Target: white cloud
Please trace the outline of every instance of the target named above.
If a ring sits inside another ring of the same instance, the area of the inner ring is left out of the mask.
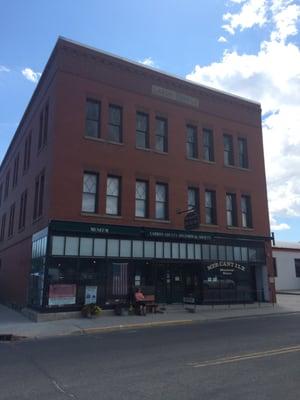
[[[277,231],[288,230],[292,228],[287,224],[285,223],[278,223],[275,218],[271,218],[270,223],[271,227],[271,231]]]
[[[237,29],[243,30],[257,25],[261,27],[267,22],[267,14],[266,16],[267,9],[266,4],[268,0],[249,0],[245,2],[244,1],[240,12],[234,14],[232,13],[227,13],[223,15],[223,19],[226,23],[222,27],[231,34],[234,34]],[[243,3],[241,2],[235,2],[236,3]]]
[[[300,216],[300,76],[300,49],[296,44],[288,42],[289,35],[295,35],[300,17],[291,16],[289,7],[294,6],[294,1],[272,0],[271,4],[273,13],[272,22],[277,20],[281,22],[272,26],[270,39],[261,43],[259,51],[254,54],[245,54],[234,51],[224,51],[222,59],[207,66],[196,65],[194,69],[186,78],[261,102],[263,114],[263,129],[264,145],[268,190],[269,208],[273,221],[273,229],[288,229],[288,224],[278,224],[273,217]],[[283,21],[282,15],[287,15]]]
[[[26,79],[35,83],[38,81],[41,75],[41,73],[39,72],[35,72],[31,69],[30,68],[26,68],[22,70],[22,73],[23,75]]]
[[[218,39],[218,42],[222,43],[226,43],[227,41],[227,40],[224,36],[220,36]]]
[[[10,72],[10,69],[4,66],[5,65],[0,65],[0,72]]]
[[[150,57],[146,58],[143,60],[138,61],[142,64],[146,65],[147,66],[154,67],[155,65],[155,64],[154,60]]]
[[[275,24],[276,28],[272,33],[271,38],[273,40],[280,40],[284,41],[289,36],[297,34],[297,22],[300,16],[300,6],[295,4],[291,4],[284,8],[273,8],[273,20]]]

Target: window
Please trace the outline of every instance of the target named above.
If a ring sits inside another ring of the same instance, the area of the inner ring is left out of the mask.
[[[113,215],[120,215],[120,178],[118,177],[108,176],[107,179],[106,203],[106,214]]]
[[[203,156],[204,160],[209,161],[214,161],[214,148],[213,135],[213,131],[209,129],[203,129]]]
[[[161,183],[157,183],[156,186],[156,202],[155,215],[157,219],[164,219],[164,220],[168,218],[168,189],[166,184]]]
[[[227,226],[237,226],[237,221],[236,202],[236,195],[232,193],[226,193],[226,212],[227,222]]]
[[[156,142],[155,146],[156,150],[163,152],[167,152],[168,150],[168,146],[167,127],[167,120],[163,118],[159,117],[156,117]]]
[[[14,225],[15,209],[15,203],[13,204],[12,205],[10,209],[9,223],[8,232],[8,237],[11,237],[13,235]]]
[[[19,154],[18,154],[15,159],[14,162],[13,180],[13,186],[14,188],[17,184],[18,180],[19,162]]]
[[[0,208],[2,204],[3,187],[3,183],[1,183],[0,188]]]
[[[100,136],[100,102],[94,100],[88,99],[86,101],[86,116],[85,131],[85,135],[88,137],[99,138]]]
[[[274,257],[272,258],[273,266],[273,273],[274,277],[277,277],[278,276],[277,269],[277,265],[276,258]]]
[[[44,173],[42,173],[36,178],[35,185],[34,208],[33,217],[34,220],[42,216],[43,212],[44,191],[45,181],[45,177]]]
[[[148,114],[137,112],[136,115],[136,146],[138,147],[145,148],[149,148],[149,119]]]
[[[245,227],[251,228],[252,226],[252,218],[251,205],[251,201],[250,196],[246,195],[242,195],[241,197],[241,201],[242,221],[242,226]]]
[[[195,212],[199,213],[199,192],[198,188],[189,187],[188,190],[188,209],[191,210],[193,209]]]
[[[40,112],[39,129],[38,147],[38,151],[47,144],[48,129],[49,109],[49,105],[47,104],[44,109]]]
[[[25,141],[24,155],[23,166],[23,172],[27,171],[29,169],[30,163],[31,145],[31,132],[27,137]]]
[[[247,144],[247,140],[244,138],[239,138],[238,141],[239,160],[239,167],[244,168],[248,168],[248,159]]]
[[[187,148],[187,157],[190,158],[196,158],[198,157],[197,140],[197,128],[193,126],[187,125],[187,140],[186,144]]]
[[[217,223],[216,206],[216,191],[206,190],[205,193],[205,222],[208,224],[215,224]]]
[[[83,178],[83,185],[82,206],[82,211],[85,212],[95,213],[97,212],[97,208],[98,186],[98,175],[97,173],[85,172]]]
[[[295,259],[295,269],[296,277],[300,277],[300,259]]]
[[[5,236],[5,231],[6,219],[6,215],[5,213],[2,217],[1,224],[0,237],[0,241],[3,241]]]
[[[122,108],[118,106],[113,105],[109,105],[109,124],[108,139],[114,142],[122,143]]]
[[[233,139],[231,135],[224,134],[226,135],[223,136],[224,144],[224,164],[228,166],[230,165],[234,165],[234,160],[233,143]]]
[[[135,215],[136,217],[140,217],[147,218],[148,216],[148,183],[144,181],[141,181],[137,180],[136,183],[135,207]]]
[[[6,175],[5,186],[4,198],[5,200],[8,196],[10,181],[10,171],[8,171]]]
[[[21,198],[20,204],[19,219],[19,229],[21,229],[25,227],[26,216],[27,200],[27,190],[26,190],[22,193]]]

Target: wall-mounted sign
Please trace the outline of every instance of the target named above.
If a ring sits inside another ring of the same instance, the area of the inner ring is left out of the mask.
[[[158,96],[175,101],[176,102],[182,103],[196,108],[199,108],[199,101],[197,98],[169,89],[155,85],[152,85],[152,94]]]
[[[55,284],[49,286],[49,297],[48,302],[49,306],[56,306],[69,305],[76,304],[76,285],[74,284]]]
[[[232,262],[221,261],[208,265],[207,268],[208,272],[217,268],[224,268],[243,271],[244,272],[246,271],[246,267],[236,263]]]
[[[193,211],[191,211],[186,214],[184,218],[184,226],[186,230],[196,229],[199,228],[199,215],[197,212]]]
[[[97,301],[97,286],[86,286],[85,289],[85,304],[89,304],[96,303]]]

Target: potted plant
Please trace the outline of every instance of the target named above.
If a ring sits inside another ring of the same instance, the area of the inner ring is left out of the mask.
[[[93,303],[89,304],[87,304],[83,307],[81,311],[83,316],[87,318],[90,318],[98,316],[101,314],[102,310],[99,306]]]

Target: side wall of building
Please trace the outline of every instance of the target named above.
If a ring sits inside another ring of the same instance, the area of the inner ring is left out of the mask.
[[[275,278],[275,282],[276,290],[300,290],[300,277],[296,277],[295,263],[295,259],[300,259],[300,251],[286,250],[273,250],[273,256],[276,260],[277,272],[277,277]]]

